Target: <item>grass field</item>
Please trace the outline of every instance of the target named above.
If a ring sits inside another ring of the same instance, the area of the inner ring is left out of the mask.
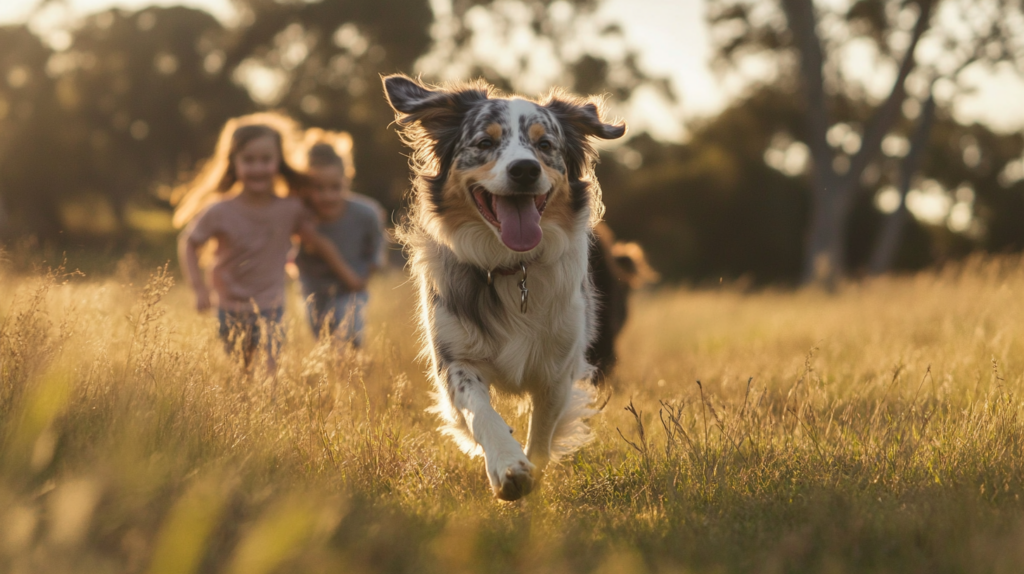
[[[603,412],[591,420],[597,438],[574,457],[549,470],[540,491],[517,504],[492,500],[480,460],[469,460],[434,430],[412,317],[411,289],[398,272],[374,282],[367,349],[361,355],[315,344],[298,315],[298,295],[291,294],[287,344],[276,380],[242,376],[221,351],[213,318],[192,312],[191,295],[161,270],[140,269],[128,258],[109,278],[0,269],[0,573],[486,572],[490,573],[635,572],[1020,572],[1024,563],[1024,410],[1020,391],[1024,374],[1024,262],[1018,259],[976,260],[937,272],[845,286],[839,293],[664,289],[635,295],[631,320],[620,342],[622,360]],[[518,439],[524,439],[526,422],[509,414]]]

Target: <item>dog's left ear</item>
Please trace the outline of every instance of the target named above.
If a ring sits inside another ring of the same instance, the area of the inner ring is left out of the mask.
[[[601,118],[598,106],[592,102],[580,103],[553,98],[545,107],[555,114],[564,126],[570,127],[577,133],[571,135],[591,136],[603,139],[616,139],[622,137],[626,131],[626,124],[622,122],[616,125],[604,123]]]

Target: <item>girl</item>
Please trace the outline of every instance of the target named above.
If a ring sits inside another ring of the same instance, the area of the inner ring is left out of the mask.
[[[275,372],[284,296],[284,268],[294,235],[298,235],[307,248],[322,258],[339,280],[353,290],[363,289],[363,283],[342,260],[333,244],[315,233],[313,218],[299,199],[287,195],[301,185],[303,177],[285,161],[283,135],[295,133],[294,122],[275,114],[256,114],[229,121],[222,132],[215,154],[193,181],[176,192],[175,224],[189,223],[179,238],[179,256],[185,276],[195,290],[198,311],[205,311],[212,306],[211,294],[199,265],[198,249],[211,240],[217,240],[212,276],[220,324],[220,335],[229,353],[239,352],[247,371],[262,340],[267,355],[268,372]],[[279,190],[282,178],[288,186]]]
[[[373,272],[382,265],[384,234],[382,209],[374,200],[351,192],[350,185],[354,171],[351,156],[351,138],[346,133],[332,133],[314,129],[308,131],[306,160],[309,178],[304,197],[317,216],[317,231],[335,245],[348,265],[364,284]],[[353,289],[331,272],[325,260],[303,246],[295,260],[307,306],[307,311],[311,327],[316,335],[329,334],[358,348],[362,345],[362,334],[368,295],[364,289]]]

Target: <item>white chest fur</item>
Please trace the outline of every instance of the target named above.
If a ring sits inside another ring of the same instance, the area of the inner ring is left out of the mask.
[[[516,276],[502,277],[495,281],[495,288],[505,312],[504,328],[489,343],[488,352],[497,375],[496,382],[514,389],[565,377],[576,378],[573,374],[582,358],[586,343],[586,301],[583,291],[583,278],[548,265],[530,268],[527,284],[529,291],[528,308],[524,314],[520,308],[521,293]]]
[[[472,360],[499,389],[514,393],[529,391],[531,387],[562,379],[578,380],[586,375],[587,366],[584,358],[590,321],[587,263],[588,238],[586,233],[574,238],[564,236],[554,243],[557,249],[546,249],[527,265],[528,304],[525,314],[521,309],[521,272],[510,275],[494,275],[493,286],[486,286],[484,271],[470,276],[453,273],[441,249],[425,250],[419,267],[427,272],[420,275],[422,301],[428,337],[435,348],[444,348],[456,358]],[[492,289],[493,293],[470,295],[480,298],[480,305],[472,301],[438,302],[431,293],[443,293],[450,298]],[[481,313],[479,322],[470,321],[455,307],[477,305],[472,311]]]

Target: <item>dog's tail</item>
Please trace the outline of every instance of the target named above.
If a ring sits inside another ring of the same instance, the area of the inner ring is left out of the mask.
[[[553,462],[574,452],[588,443],[593,439],[593,434],[584,420],[598,412],[593,406],[595,395],[592,386],[588,382],[586,387],[579,384],[573,386],[568,403],[558,422],[552,439],[551,458]]]

